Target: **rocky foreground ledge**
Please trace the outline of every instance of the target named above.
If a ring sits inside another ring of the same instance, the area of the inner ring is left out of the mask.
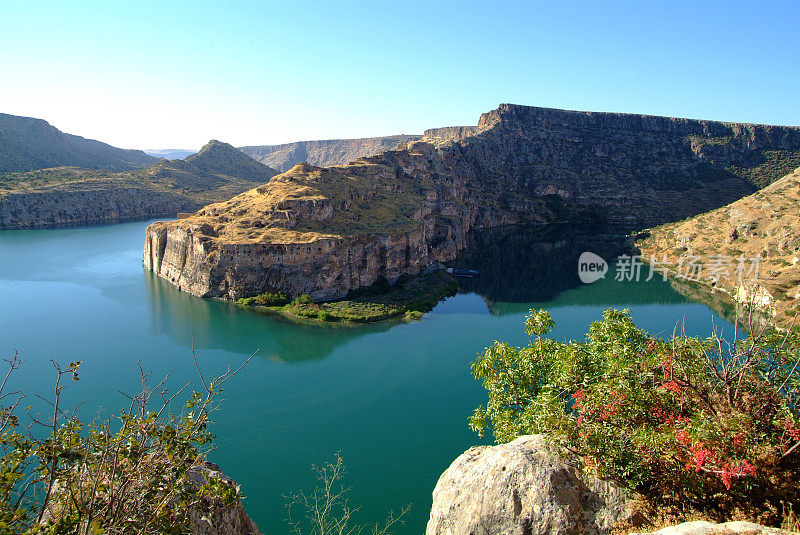
[[[550,445],[544,435],[522,436],[507,444],[472,447],[456,459],[440,477],[433,492],[433,503],[425,535],[472,535],[493,534],[516,535],[600,535],[632,532],[624,526],[642,526],[647,520],[640,511],[634,494],[610,480],[604,480],[582,470],[579,463]],[[664,528],[652,533],[636,533],[631,535],[788,535],[792,532],[747,522],[728,522],[719,524],[703,521],[694,521]]]
[[[482,116],[476,129],[439,130],[400,149],[357,160],[345,166],[321,168],[302,163],[262,185],[224,202],[208,205],[187,219],[153,224],[146,231],[143,265],[183,290],[199,296],[235,299],[279,290],[293,297],[307,293],[317,300],[335,299],[383,278],[391,283],[403,275],[415,275],[434,262],[447,262],[467,246],[466,234],[472,229],[518,224],[576,221],[610,221],[640,228],[684,218],[713,209],[753,193],[757,184],[768,183],[786,173],[782,171],[800,152],[800,129],[621,114],[565,111],[504,104]],[[767,155],[771,165],[762,165]]]

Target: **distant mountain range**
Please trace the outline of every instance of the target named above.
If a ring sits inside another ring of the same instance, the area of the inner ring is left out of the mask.
[[[307,163],[317,166],[325,166],[345,165],[361,157],[372,156],[388,150],[395,149],[404,144],[422,139],[449,141],[457,141],[476,132],[477,126],[457,126],[453,127],[426,129],[423,135],[409,135],[403,134],[380,137],[301,141],[283,144],[239,147],[241,151],[264,164],[283,172],[300,163]]]
[[[170,159],[183,159],[192,154],[196,154],[198,152],[194,150],[182,149],[145,149],[144,152],[149,155],[159,158]]]
[[[197,153],[187,156],[185,160],[168,160],[152,158],[154,165],[121,171],[110,171],[88,167],[97,161],[87,161],[84,168],[73,163],[87,160],[71,159],[69,165],[22,172],[0,173],[0,228],[16,228],[115,221],[169,215],[174,217],[177,212],[192,212],[209,203],[221,201],[265,183],[278,172],[249,157],[228,144],[212,140]]]
[[[342,139],[303,141],[277,145],[250,146],[238,147],[241,151],[258,161],[281,172],[289,170],[296,164],[306,162],[318,166],[344,165],[361,157],[373,155],[396,148],[399,144],[420,139],[421,135],[394,135],[382,137],[351,139]]]
[[[60,166],[70,166],[107,171],[122,171],[145,167],[156,163],[158,159],[139,150],[129,150],[117,148],[102,142],[64,133],[43,120],[0,113],[0,173],[21,172]]]

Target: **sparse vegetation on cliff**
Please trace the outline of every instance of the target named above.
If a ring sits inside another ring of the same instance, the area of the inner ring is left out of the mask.
[[[750,336],[727,340],[718,332],[704,340],[679,333],[667,338],[655,337],[637,328],[626,311],[606,310],[603,320],[591,324],[586,341],[563,343],[544,337],[555,325],[547,312],[532,310],[524,328],[533,340],[524,348],[497,341],[472,364],[473,375],[482,381],[490,396],[487,406],[478,408],[470,420],[471,427],[482,433],[490,429],[498,442],[507,442],[523,434],[548,433],[551,439],[580,456],[583,464],[642,493],[657,509],[679,515],[694,510],[719,518],[743,516],[772,525],[780,525],[784,516],[800,505],[796,476],[800,461],[800,330],[785,332],[750,325]]]
[[[689,264],[703,267],[694,282],[710,291],[721,290],[730,295],[757,301],[766,314],[774,316],[777,323],[783,326],[792,325],[800,311],[800,207],[800,168],[754,194],[721,208],[680,222],[667,224],[653,228],[637,242],[646,261],[652,258],[668,267],[675,276],[680,266],[686,270]],[[748,271],[744,272],[738,269],[741,258],[747,262]],[[750,271],[754,258],[758,258],[758,269]]]
[[[421,317],[423,313],[429,311],[444,298],[455,294],[458,289],[457,281],[440,270],[429,274],[402,278],[394,285],[390,285],[384,280],[380,280],[370,287],[351,292],[345,299],[329,302],[316,303],[309,295],[302,295],[289,302],[289,298],[281,292],[269,292],[252,297],[240,299],[236,302],[240,305],[282,314],[289,317],[328,322],[367,323],[402,317],[413,319]]]

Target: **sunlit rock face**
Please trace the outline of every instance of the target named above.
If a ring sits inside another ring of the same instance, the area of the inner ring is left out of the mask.
[[[449,261],[467,246],[469,230],[524,223],[581,222],[613,222],[633,228],[680,219],[720,206],[754,192],[754,177],[767,181],[800,151],[800,129],[633,115],[566,111],[503,104],[497,109],[482,116],[477,127],[432,130],[426,138],[343,166],[323,168],[301,163],[264,185],[223,202],[206,206],[188,219],[151,225],[146,232],[143,260],[147,268],[194,295],[234,298],[277,289],[295,296],[305,292],[317,299],[333,299],[383,278],[392,281],[402,275],[418,273],[433,262]],[[770,167],[761,165],[766,150],[776,160]]]
[[[547,442],[543,435],[527,435],[503,445],[472,447],[456,459],[439,479],[433,493],[433,503],[425,535],[452,535],[474,533],[501,533],[511,535],[567,535],[611,533],[616,524],[627,520],[634,512],[632,499],[627,490],[609,481],[602,480],[577,468],[579,463],[567,460]]]

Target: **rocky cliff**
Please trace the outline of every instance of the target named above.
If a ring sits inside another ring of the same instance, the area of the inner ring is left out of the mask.
[[[106,222],[170,215],[180,212],[193,212],[205,204],[225,199],[268,181],[277,172],[253,160],[228,144],[212,140],[198,153],[183,160],[161,161],[155,165],[144,169],[114,173],[70,167],[55,168],[29,172],[0,175],[0,229]]]
[[[457,458],[443,473],[435,486],[426,535],[496,534],[513,535],[599,535],[613,533],[625,533],[657,523],[662,526],[665,519],[638,495],[611,480],[602,479],[584,468],[577,456],[550,444],[544,435],[526,435],[506,444],[472,447]],[[645,533],[630,533],[634,535],[787,535],[798,532],[767,527],[747,521],[732,521],[721,523],[695,520]],[[738,511],[738,515],[747,515],[749,511]]]
[[[111,171],[120,171],[143,167],[154,164],[158,159],[138,150],[130,150],[120,149],[98,141],[64,133],[43,120],[0,113],[0,173],[18,172],[62,166],[70,166]]]
[[[475,126],[455,126],[453,127],[445,127],[429,129],[426,129],[423,134],[423,139],[430,141],[436,140],[449,141],[459,141],[476,133],[479,127]]]
[[[391,136],[367,138],[301,141],[287,144],[239,147],[241,151],[262,163],[283,173],[299,163],[307,163],[317,166],[331,166],[347,164],[361,157],[375,155],[396,148],[399,144],[420,139],[419,135],[396,135]]]
[[[18,228],[111,222],[138,219],[151,216],[173,216],[179,212],[193,212],[201,206],[199,202],[177,192],[161,191],[147,184],[134,181],[116,181],[101,180],[74,183],[52,188],[43,188],[33,192],[10,193],[4,196],[0,193],[0,229]]]
[[[754,192],[756,179],[767,183],[800,152],[800,129],[620,114],[563,111],[505,104],[482,116],[473,134],[455,140],[415,141],[344,166],[323,168],[300,164],[264,185],[224,202],[207,206],[187,220],[150,225],[146,233],[143,261],[149,269],[194,295],[235,298],[278,289],[293,295],[307,293],[318,299],[332,299],[384,277],[391,282],[404,274],[414,274],[433,261],[449,261],[465,247],[468,230],[520,223],[545,223],[557,221],[612,221],[635,227],[676,220],[718,207]]]

